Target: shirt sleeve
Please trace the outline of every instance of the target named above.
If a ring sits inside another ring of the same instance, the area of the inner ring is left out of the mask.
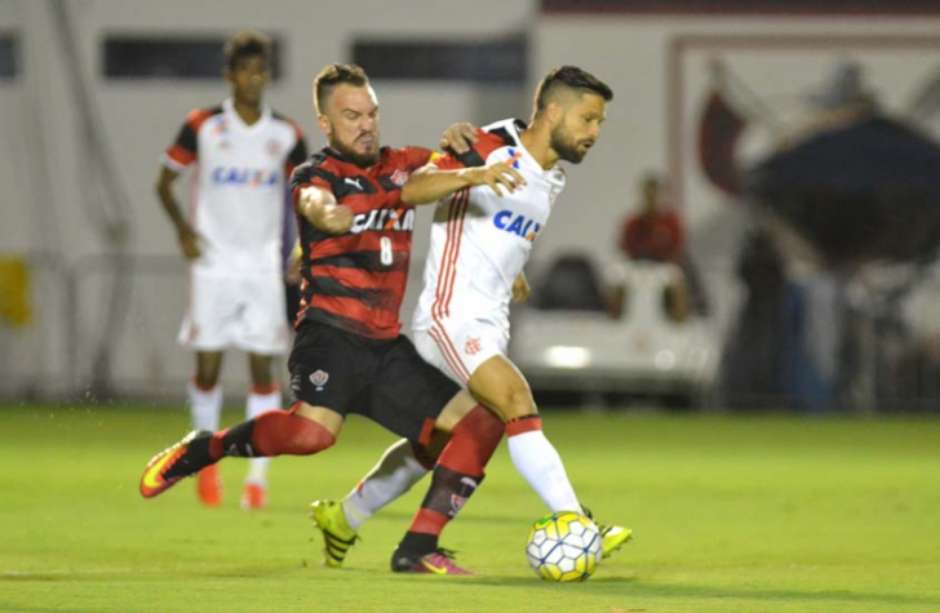
[[[405,163],[409,170],[412,171],[422,167],[429,163],[437,153],[427,148],[410,146],[405,148],[404,152],[405,156]]]
[[[452,151],[448,150],[443,153],[435,153],[431,158],[431,162],[441,170],[451,170],[472,167],[477,167],[485,165],[485,161],[491,152],[505,144],[499,137],[478,128],[476,141],[471,149],[461,154],[457,154]]]
[[[188,114],[173,143],[165,151],[163,159],[164,165],[174,171],[181,172],[196,161],[198,157],[198,129],[207,116],[206,111],[198,109]]]
[[[308,152],[303,133],[300,127],[293,123],[296,138],[294,146],[289,153],[285,162],[287,176],[291,176],[294,170],[306,161],[308,156]]]
[[[304,163],[296,168],[291,175],[290,184],[292,202],[296,205],[300,190],[307,187],[316,187],[334,193],[334,185],[341,181],[337,176],[323,168],[315,160],[311,160]]]

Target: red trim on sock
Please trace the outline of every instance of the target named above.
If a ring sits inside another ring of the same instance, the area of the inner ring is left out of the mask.
[[[434,420],[429,418],[425,418],[417,443],[423,447],[427,447],[429,445],[435,424]]]
[[[210,392],[214,390],[217,386],[217,384],[206,387],[203,386],[198,383],[197,379],[194,375],[191,380],[192,385],[198,390],[202,392]]]
[[[223,457],[223,439],[229,429],[225,429],[214,433],[209,442],[209,451],[210,459],[217,461]]]
[[[537,415],[529,415],[507,422],[505,426],[507,436],[510,437],[528,432],[542,429],[542,419]]]
[[[411,524],[410,531],[415,532],[435,535],[439,535],[442,531],[445,525],[449,522],[449,518],[445,515],[427,508],[420,508],[417,512]]]
[[[252,385],[249,389],[250,394],[259,395],[267,395],[272,394],[280,390],[279,383],[273,382],[265,386],[256,385]]]
[[[452,432],[451,437],[438,459],[438,464],[456,472],[479,478],[483,476],[485,467],[498,446],[505,428],[501,419],[481,406],[477,405],[457,423]]]

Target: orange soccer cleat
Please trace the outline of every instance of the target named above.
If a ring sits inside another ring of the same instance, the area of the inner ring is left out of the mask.
[[[217,465],[213,464],[200,470],[197,476],[197,492],[199,499],[204,505],[212,507],[220,505],[222,501],[222,491],[221,480]]]
[[[209,431],[192,431],[180,441],[153,456],[147,465],[139,483],[139,491],[144,498],[151,498],[157,496],[177,483],[181,479],[197,472],[201,469],[213,463],[209,457],[208,442],[212,435]]]
[[[258,483],[246,482],[243,490],[243,494],[241,500],[241,507],[245,510],[256,510],[261,509],[267,506],[266,489],[265,485]]]

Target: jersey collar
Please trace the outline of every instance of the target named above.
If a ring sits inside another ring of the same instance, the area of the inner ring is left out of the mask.
[[[253,131],[266,124],[271,115],[271,110],[269,106],[263,103],[261,107],[261,114],[257,122],[250,125],[245,124],[241,117],[234,108],[234,101],[231,97],[224,100],[222,104],[223,110],[229,117],[232,124],[245,131]]]

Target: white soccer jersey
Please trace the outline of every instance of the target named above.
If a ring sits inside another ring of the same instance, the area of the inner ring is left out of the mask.
[[[438,166],[445,169],[481,165],[509,158],[518,153],[520,157],[514,165],[526,180],[526,184],[509,195],[498,196],[489,186],[479,186],[461,191],[437,204],[432,230],[430,250],[425,264],[424,285],[414,317],[413,328],[417,331],[454,328],[448,322],[486,321],[503,331],[508,341],[509,313],[513,281],[522,271],[530,255],[534,241],[547,222],[552,205],[565,184],[565,172],[557,166],[545,171],[520,142],[519,133],[526,125],[517,120],[507,119],[482,128],[472,151],[457,158],[448,155],[434,160]],[[471,335],[468,354],[475,353]]]
[[[285,186],[293,167],[305,162],[306,150],[301,130],[296,124],[265,106],[259,120],[250,126],[245,124],[235,110],[232,99],[227,99],[219,106],[190,112],[176,140],[164,155],[164,165],[178,172],[194,164],[193,191],[190,206],[190,222],[201,238],[202,255],[193,265],[200,270],[225,274],[280,273],[282,266],[281,242],[286,204]]]

